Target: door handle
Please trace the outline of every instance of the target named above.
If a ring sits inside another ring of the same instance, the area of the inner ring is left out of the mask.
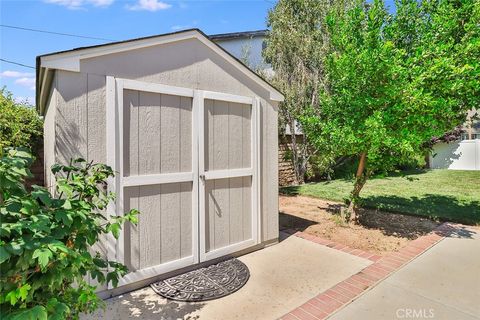
[[[205,175],[204,174],[200,174],[199,176],[203,183],[204,181],[205,183]]]

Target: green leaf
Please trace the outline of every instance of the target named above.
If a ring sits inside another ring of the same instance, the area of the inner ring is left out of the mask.
[[[47,303],[47,310],[49,313],[49,320],[63,320],[67,318],[66,315],[70,313],[70,308],[64,303],[60,302],[55,298],[51,298]]]
[[[26,168],[24,168],[12,167],[11,170],[16,173],[20,174],[22,176],[29,176],[31,175],[28,169]]]
[[[52,259],[52,253],[49,249],[43,248],[39,248],[41,249],[36,249],[33,254],[32,258],[37,258],[39,265],[43,268],[45,268],[48,264],[51,257]]]
[[[17,294],[16,290],[12,290],[14,291],[10,291],[5,297],[5,300],[10,302],[10,303],[12,306],[15,305],[18,300],[17,295]]]
[[[118,277],[117,273],[113,272],[109,272],[107,275],[106,279],[108,284],[109,283],[112,282],[113,287],[117,287],[118,283]]]
[[[93,261],[95,265],[101,268],[106,268],[108,264],[106,260],[99,258],[93,258]]]
[[[119,238],[121,227],[119,223],[114,223],[110,224],[108,229],[114,236],[117,240]]]
[[[48,244],[48,248],[53,252],[61,251],[66,253],[70,251],[69,250],[63,242],[59,241],[55,241],[52,243]]]
[[[43,306],[36,305],[38,306],[33,307],[33,308],[22,311],[10,319],[14,320],[47,320],[48,318],[48,314],[46,308]]]
[[[37,202],[32,199],[23,199],[21,200],[22,208],[20,211],[25,214],[31,214],[35,212],[35,210],[38,206]]]
[[[105,277],[103,273],[101,271],[97,270],[93,270],[89,273],[91,273],[92,279],[98,279],[96,280],[100,283],[104,283],[105,281]]]
[[[63,166],[59,164],[55,164],[51,166],[51,171],[54,175],[55,174],[61,171]]]
[[[12,155],[13,153],[15,157],[22,158],[28,160],[32,160],[33,158],[31,154],[29,153],[28,149],[24,148],[17,148],[14,150],[12,150]]]
[[[49,206],[50,204],[51,206],[52,200],[50,194],[47,189],[41,187],[35,186],[34,187],[34,191],[31,192],[32,197],[39,200],[44,204]]]
[[[18,296],[22,301],[26,301],[25,300],[28,294],[28,292],[31,288],[32,287],[28,284],[25,284],[19,288]]]
[[[64,204],[63,207],[64,209],[68,210],[72,209],[72,205],[70,201],[70,200],[67,199]]]
[[[10,253],[14,255],[20,255],[22,252],[23,254],[23,247],[25,244],[24,240],[23,238],[19,238],[17,241],[13,241],[6,245],[5,248]]]
[[[5,248],[3,245],[0,248],[0,264],[9,259],[11,255]]]
[[[57,220],[61,220],[63,223],[64,224],[69,227],[72,225],[73,221],[73,219],[70,212],[63,210],[56,210],[55,215],[55,219]]]

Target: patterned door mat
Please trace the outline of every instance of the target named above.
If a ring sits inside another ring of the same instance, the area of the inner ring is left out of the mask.
[[[176,276],[151,284],[152,289],[160,295],[166,298],[174,300],[190,302],[197,302],[211,300],[226,296],[238,290],[243,287],[249,278],[250,274],[247,266],[239,260],[232,258],[206,267],[195,270]]]

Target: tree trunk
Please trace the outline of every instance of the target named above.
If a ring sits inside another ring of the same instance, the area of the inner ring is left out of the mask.
[[[354,188],[351,194],[350,199],[350,203],[347,210],[348,218],[350,222],[355,224],[358,223],[358,204],[360,197],[360,193],[367,180],[367,176],[365,172],[366,162],[367,161],[366,156],[367,156],[366,152],[360,153],[360,159],[356,174]]]
[[[302,157],[299,144],[298,144],[295,129],[295,120],[292,118],[289,119],[291,144],[292,160],[294,169],[295,177],[295,184],[304,184],[304,177],[305,171],[302,164]]]

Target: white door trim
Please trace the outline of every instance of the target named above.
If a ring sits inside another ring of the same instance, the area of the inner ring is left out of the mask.
[[[171,86],[162,84],[141,81],[126,79],[117,79],[117,82],[121,82],[124,89],[150,92],[164,94],[188,97],[193,97],[193,89],[182,87]]]
[[[242,177],[253,176],[254,172],[255,171],[251,168],[242,168],[238,169],[229,169],[223,170],[205,171],[204,175],[206,180],[208,180],[230,178]]]
[[[182,172],[178,173],[174,173],[156,174],[149,175],[131,176],[123,177],[123,187],[136,186],[148,185],[161,184],[173,183],[186,182],[193,182],[194,178],[193,172]]]
[[[251,164],[253,169],[252,182],[252,192],[254,196],[252,198],[252,212],[256,213],[252,218],[253,223],[252,228],[252,235],[256,245],[260,243],[261,235],[260,226],[261,228],[260,191],[260,137],[261,139],[260,130],[260,101],[258,97],[255,97],[252,102],[252,135],[253,139],[251,157],[252,157]]]
[[[252,103],[252,98],[250,97],[243,96],[224,93],[219,92],[207,91],[203,91],[204,100],[205,99],[219,100],[224,101],[251,105]]]
[[[204,104],[204,91],[200,90],[194,90],[194,101],[196,102],[197,110],[197,126],[198,154],[198,177],[204,177],[205,173],[205,132],[204,113],[205,115]],[[205,261],[204,253],[206,250],[205,236],[206,232],[205,205],[205,181],[202,179],[198,179],[198,208],[199,224],[198,228],[199,232],[199,245],[198,252],[200,261]]]
[[[116,170],[117,166],[115,161],[119,158],[116,155],[116,147],[118,144],[116,130],[116,89],[115,78],[111,76],[106,76],[106,151],[106,164],[111,167],[115,174],[115,176],[117,175]],[[116,240],[111,234],[107,234],[107,258],[110,260],[116,260]],[[108,187],[107,191],[116,194],[117,188],[117,178],[113,177],[108,179],[107,183]],[[112,217],[117,215],[116,202],[110,202],[107,207],[107,218]],[[111,290],[111,284],[107,287]]]
[[[119,279],[119,286],[130,284],[134,282],[139,281],[150,278],[172,271],[197,263],[193,255],[176,260],[167,262],[160,265],[146,268],[137,271],[131,272]]]

